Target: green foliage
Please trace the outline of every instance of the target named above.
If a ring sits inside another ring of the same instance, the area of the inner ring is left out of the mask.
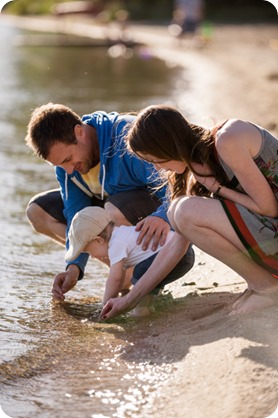
[[[5,9],[5,13],[6,12],[19,15],[36,15],[47,14],[51,12],[51,7],[58,2],[56,1],[58,0],[39,0],[41,1],[33,0],[15,0],[11,2],[6,5]]]
[[[125,3],[130,13],[131,18],[135,19],[144,20],[154,20],[158,21],[171,19],[173,7],[173,1],[165,0],[151,0],[153,1],[145,0],[127,0]]]

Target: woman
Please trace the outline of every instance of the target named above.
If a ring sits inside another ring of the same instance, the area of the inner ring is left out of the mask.
[[[249,122],[231,119],[211,130],[189,123],[176,109],[162,105],[149,107],[141,111],[128,132],[127,141],[129,149],[141,158],[154,164],[155,168],[168,173],[172,201],[168,214],[172,226],[178,235],[191,242],[205,252],[219,260],[231,268],[247,282],[247,290],[233,303],[233,312],[246,313],[265,308],[278,303],[278,140],[266,130]],[[112,299],[103,310],[104,317],[110,317],[129,307],[137,296],[136,285],[126,299],[120,303]],[[142,277],[140,283],[141,287],[150,279]]]

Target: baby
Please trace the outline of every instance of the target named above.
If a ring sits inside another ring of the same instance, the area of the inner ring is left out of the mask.
[[[104,208],[93,206],[80,210],[73,218],[69,232],[69,248],[65,257],[66,261],[71,261],[77,258],[81,252],[87,252],[93,257],[106,264],[109,268],[109,273],[106,281],[103,299],[104,304],[111,298],[117,297],[123,288],[129,287],[137,282],[151,265],[161,247],[160,245],[156,251],[149,249],[143,251],[140,245],[136,244],[139,233],[134,226],[115,226]],[[165,285],[170,283],[186,274],[192,267],[194,263],[194,252],[191,246],[190,246],[177,265],[159,284],[153,291],[142,299],[136,306],[133,311],[133,315],[137,317],[142,317],[147,316],[154,311],[153,303],[153,299]],[[169,231],[165,245],[171,240],[174,232]],[[127,273],[132,272],[132,277]]]

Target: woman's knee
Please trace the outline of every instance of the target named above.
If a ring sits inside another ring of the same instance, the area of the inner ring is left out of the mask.
[[[183,233],[184,228],[188,229],[190,227],[194,225],[197,219],[198,215],[200,202],[200,197],[182,197],[174,200],[171,205],[168,212],[169,220],[173,228],[181,233]]]
[[[168,210],[167,215],[169,221],[172,227],[172,228],[176,230],[175,219],[175,214],[176,208],[181,199],[184,199],[182,198],[175,198],[171,203]]]
[[[172,201],[167,213],[170,222],[172,226],[176,221],[178,217],[179,220],[180,216],[185,217],[188,211],[187,208],[189,205],[189,200],[192,198],[186,197],[181,197]]]

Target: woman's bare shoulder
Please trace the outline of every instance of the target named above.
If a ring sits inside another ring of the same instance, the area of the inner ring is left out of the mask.
[[[248,148],[251,154],[256,153],[260,147],[262,139],[261,136],[260,131],[252,124],[250,122],[238,119],[229,119],[221,128],[217,133],[216,142],[216,148],[218,152],[228,152],[233,151],[244,148]]]

